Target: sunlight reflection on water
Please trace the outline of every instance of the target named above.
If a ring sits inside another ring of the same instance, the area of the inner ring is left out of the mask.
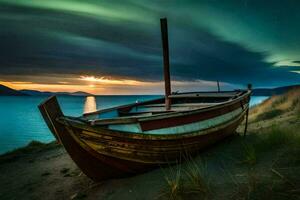
[[[86,97],[86,99],[84,105],[84,111],[82,112],[86,113],[93,112],[97,110],[96,102],[96,98],[93,96],[90,96]]]

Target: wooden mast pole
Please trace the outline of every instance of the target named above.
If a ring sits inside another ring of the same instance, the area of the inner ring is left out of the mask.
[[[168,37],[168,33],[167,20],[166,18],[162,18],[160,19],[161,27],[162,42],[163,50],[163,54],[164,72],[165,90],[165,104],[166,110],[170,110],[171,105],[171,101],[169,97],[169,96],[171,93],[170,73],[169,68],[169,56]]]

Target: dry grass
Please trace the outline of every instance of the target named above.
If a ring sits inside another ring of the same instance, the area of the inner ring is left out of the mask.
[[[158,198],[172,199],[170,200],[185,199],[207,199],[210,193],[210,180],[206,168],[205,162],[202,161],[198,162],[189,156],[188,157],[183,164],[179,164],[175,166],[170,166],[168,171],[163,170],[165,175],[166,187],[164,188]]]
[[[271,119],[276,117],[279,116],[284,113],[284,111],[279,109],[275,109],[277,108],[270,110],[263,113],[258,114],[255,120],[256,121],[261,121]]]
[[[163,169],[162,170],[164,173],[164,177],[166,182],[166,186],[162,191],[158,198],[166,198],[172,200],[182,199],[181,198],[182,186],[182,182],[181,165],[179,164],[175,166],[169,166],[168,172]]]
[[[273,125],[272,127],[262,130],[254,135],[251,140],[247,140],[241,143],[242,156],[243,157],[239,159],[241,164],[242,163],[250,165],[254,165],[258,162],[259,158],[265,154],[263,153],[273,152],[282,148],[283,149],[296,148],[300,148],[300,133],[298,128],[292,127],[282,127],[277,125]]]
[[[247,140],[247,145],[243,144],[245,153],[242,162],[251,167],[247,174],[247,181],[235,180],[235,188],[230,197],[232,199],[287,199],[300,199],[300,132],[299,126],[289,127],[281,127],[276,125],[255,135],[254,140]]]
[[[45,150],[57,147],[58,146],[56,142],[47,143],[43,143],[38,141],[33,140],[24,147],[19,148],[1,155],[1,157],[7,155],[18,154],[22,153],[23,154],[31,153]]]
[[[258,121],[265,120],[276,117],[285,113],[290,112],[294,112],[298,114],[300,117],[300,88],[295,88],[282,95],[279,95],[273,96],[265,101],[258,105],[253,107],[250,111],[250,115],[249,117],[250,121]]]
[[[231,199],[285,199],[289,200],[294,199],[300,199],[300,123],[300,88],[295,88],[285,94],[271,97],[261,104],[254,107],[250,112],[250,120],[255,127],[258,122],[267,120],[271,125],[269,128],[255,129],[254,140],[246,140],[246,145],[243,145],[244,153],[241,161],[248,166],[251,166],[251,172],[248,173],[246,181],[236,180],[234,192],[230,195]]]
[[[6,153],[2,155],[0,155],[0,164],[2,163],[15,161],[16,160],[21,157],[25,155],[31,155],[35,153],[41,152],[56,148],[58,147],[58,144],[55,142],[47,143],[47,144],[37,141],[31,141],[27,146],[16,149],[12,151]]]
[[[200,198],[204,199],[209,196],[210,190],[210,180],[208,172],[206,163],[202,160],[201,160],[197,162],[193,159],[191,159],[187,161],[186,165],[185,174],[187,178],[187,180],[184,186],[184,193],[198,196]]]
[[[296,147],[300,147],[300,134],[299,130],[294,127],[281,127],[277,125],[273,125],[272,127],[264,131],[259,135],[260,139],[256,144],[255,143],[257,151],[263,152],[267,151],[271,151],[275,149],[281,148],[285,148],[290,147],[288,148]]]
[[[255,165],[257,162],[257,157],[256,150],[252,144],[243,144],[243,147],[244,153],[243,157],[241,161],[242,164]]]

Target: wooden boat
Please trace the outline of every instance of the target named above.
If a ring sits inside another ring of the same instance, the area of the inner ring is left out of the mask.
[[[167,165],[178,161],[183,154],[195,155],[202,149],[230,135],[234,134],[235,130],[247,114],[249,106],[251,91],[250,87],[246,90],[239,90],[223,92],[210,92],[172,93],[170,89],[166,19],[161,19],[164,53],[165,79],[165,97],[148,101],[125,105],[85,114],[80,117],[74,117],[64,116],[60,108],[56,96],[51,97],[41,104],[39,108],[45,121],[59,143],[61,143],[74,161],[85,174],[96,181],[114,178],[124,177],[144,172],[160,166]]]

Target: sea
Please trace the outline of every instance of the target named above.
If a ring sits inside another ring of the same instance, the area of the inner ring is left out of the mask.
[[[50,142],[55,139],[47,127],[39,111],[37,106],[48,97],[42,96],[0,96],[0,154],[8,152],[21,147],[25,146],[33,140],[45,143]],[[154,99],[160,97],[159,95],[113,95],[109,96],[105,95],[105,96],[86,97],[80,96],[59,96],[58,100],[65,115],[74,116],[79,116],[86,112],[95,111],[93,110],[107,108],[125,104]],[[253,96],[251,99],[250,106],[257,105],[269,97],[266,96]]]

